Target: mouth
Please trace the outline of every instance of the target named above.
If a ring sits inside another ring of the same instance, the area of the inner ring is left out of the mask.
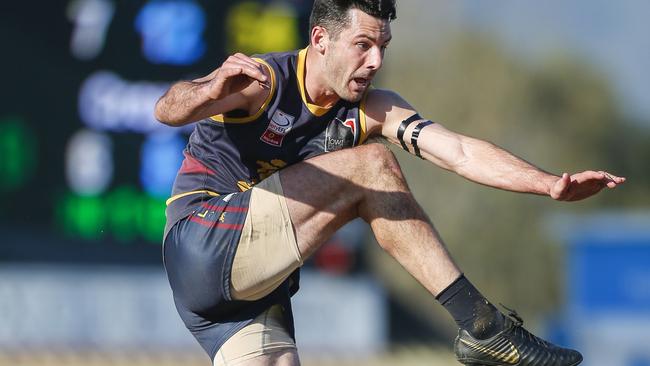
[[[368,87],[371,81],[371,79],[360,77],[356,77],[352,79],[358,89],[364,89]]]

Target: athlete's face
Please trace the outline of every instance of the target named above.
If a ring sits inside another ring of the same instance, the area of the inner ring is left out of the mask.
[[[349,25],[340,31],[339,35],[329,42],[329,50],[325,54],[326,77],[329,85],[340,98],[355,102],[360,100],[370,84],[377,71],[381,68],[386,48],[391,38],[390,23],[385,20],[376,18],[357,9],[350,9],[349,14]]]

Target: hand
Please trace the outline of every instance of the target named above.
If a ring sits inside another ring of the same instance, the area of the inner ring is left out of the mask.
[[[206,85],[208,89],[207,94],[209,98],[216,100],[222,99],[227,96],[240,91],[250,86],[253,82],[257,81],[262,88],[269,88],[268,82],[268,78],[265,73],[264,66],[245,55],[238,53],[231,56],[215,71],[206,77],[194,81],[197,82],[208,82]]]
[[[606,187],[611,189],[623,183],[627,180],[623,177],[618,177],[603,171],[586,171],[569,176],[569,173],[564,173],[560,179],[555,182],[550,191],[550,196],[554,199],[560,201],[576,201],[584,199],[596,194]]]

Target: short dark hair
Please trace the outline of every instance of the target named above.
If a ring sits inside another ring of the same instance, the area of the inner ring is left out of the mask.
[[[313,6],[309,26],[311,31],[316,26],[321,26],[325,28],[336,38],[342,29],[349,25],[349,17],[348,10],[353,9],[357,9],[374,17],[386,20],[390,22],[396,18],[396,7],[395,0],[315,0]]]

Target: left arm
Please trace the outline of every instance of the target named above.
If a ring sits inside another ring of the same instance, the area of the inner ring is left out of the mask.
[[[549,173],[489,142],[452,132],[438,123],[434,123],[420,129],[416,143],[423,158],[443,168],[454,172],[472,181],[488,186],[511,191],[547,195],[557,200],[568,201],[581,200],[597,193],[605,187],[612,188],[624,182],[625,178],[618,177],[602,171],[586,171],[570,175],[566,173],[560,176]],[[417,112],[397,94],[382,90],[372,90],[368,96],[367,109],[367,122],[370,133],[380,134],[399,146],[403,145],[398,138],[398,130],[401,122]],[[414,153],[413,132],[424,119],[412,123],[404,130],[402,139],[411,153]]]

